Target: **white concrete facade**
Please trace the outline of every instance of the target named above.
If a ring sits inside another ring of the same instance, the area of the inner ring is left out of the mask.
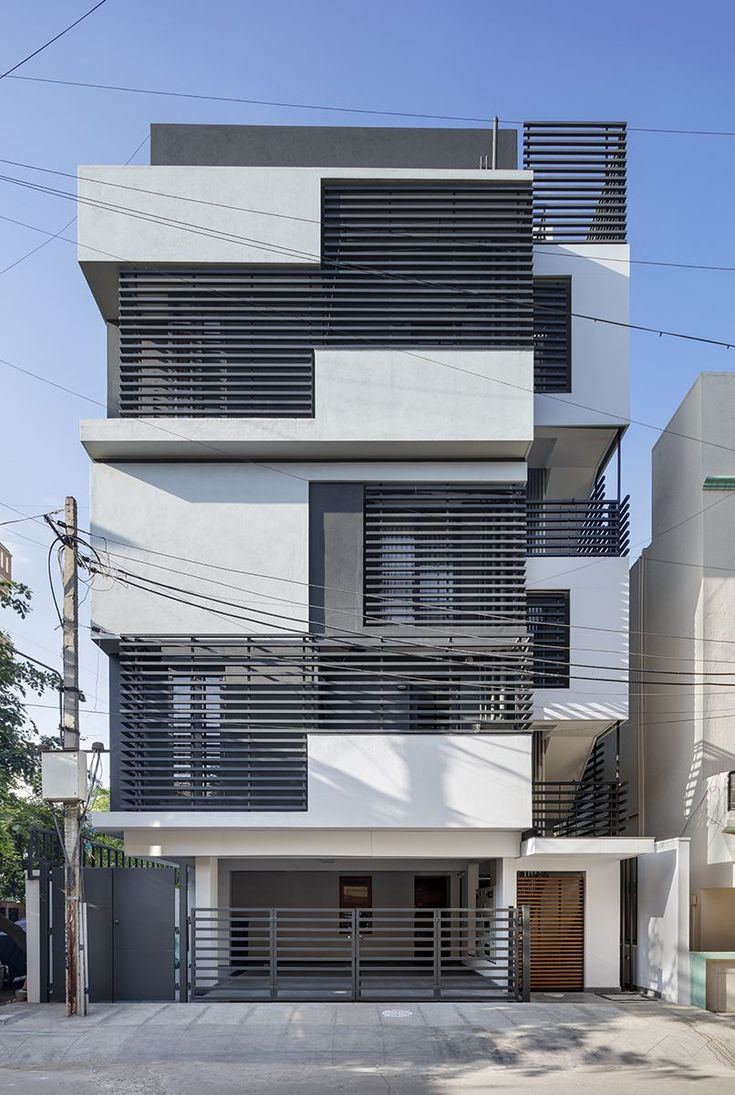
[[[309,739],[308,808],[297,815],[299,830],[392,829],[433,830],[524,830],[531,826],[531,746],[528,734],[484,734],[480,736],[352,734],[312,734]],[[294,828],[294,814],[263,811],[242,814],[232,810],[214,822],[219,827],[235,826],[242,829]],[[159,813],[117,815],[117,820],[128,828],[133,817],[147,828],[153,821],[164,828],[191,823],[191,814]],[[114,818],[103,821],[107,828],[114,824]]]
[[[422,347],[397,349],[315,347],[314,418],[108,418],[82,422],[82,441],[91,459],[91,531],[104,562],[144,583],[167,583],[177,591],[168,598],[123,580],[96,583],[92,593],[92,632],[109,651],[123,636],[307,635],[310,627],[310,487],[314,484],[526,484],[529,468],[547,470],[547,499],[587,503],[602,463],[628,422],[628,341],[624,328],[573,319],[570,393],[535,395],[533,351]],[[308,807],[300,811],[119,810],[93,816],[98,829],[123,832],[130,854],[189,858],[195,865],[197,905],[231,902],[233,872],[320,872],[334,881],[331,862],[379,876],[384,893],[392,880],[407,895],[411,873],[442,870],[452,877],[452,899],[474,904],[482,863],[493,863],[496,906],[514,905],[517,871],[584,871],[586,878],[586,988],[619,985],[619,864],[644,845],[553,842],[542,851],[522,839],[534,823],[532,734],[484,731],[476,734],[308,734]],[[336,169],[324,168],[84,167],[79,170],[81,197],[137,210],[135,219],[101,206],[80,206],[79,258],[103,316],[113,330],[118,322],[117,275],[119,264],[318,265],[321,256],[321,183],[334,179],[487,182],[488,170]],[[570,687],[534,690],[531,727],[559,741],[547,749],[547,780],[579,779],[595,738],[627,717],[627,563],[623,557],[528,557],[526,590],[569,592]],[[624,245],[539,245],[534,250],[534,273],[571,277],[573,310],[625,323],[628,316],[628,252]],[[527,171],[495,171],[493,180],[529,182]],[[208,597],[230,602],[219,614]],[[110,338],[113,368],[120,347]]]

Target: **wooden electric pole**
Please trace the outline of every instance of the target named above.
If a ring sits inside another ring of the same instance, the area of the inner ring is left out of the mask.
[[[78,606],[77,502],[73,497],[67,497],[65,503],[65,532],[63,543],[63,750],[80,750],[79,717]],[[82,803],[75,802],[64,805],[66,974],[66,1015],[86,1014],[86,1001],[82,978],[81,945],[81,884],[80,827]]]

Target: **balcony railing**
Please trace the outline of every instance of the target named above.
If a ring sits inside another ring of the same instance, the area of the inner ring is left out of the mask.
[[[621,500],[590,499],[582,501],[528,500],[527,537],[527,555],[532,556],[622,556],[627,554],[629,542],[629,500],[627,496]]]
[[[594,837],[617,836],[623,831],[625,819],[626,784],[622,781],[585,780],[581,781],[535,782],[532,790],[533,813],[532,835],[548,837]]]
[[[534,233],[539,243],[625,243],[627,215],[627,130],[624,122],[572,122],[533,121],[523,123],[523,167],[534,172],[533,193],[533,215]]]

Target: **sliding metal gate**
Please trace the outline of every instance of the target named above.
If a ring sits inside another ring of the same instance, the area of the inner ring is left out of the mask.
[[[364,910],[219,908],[192,910],[191,961],[192,999],[212,1001],[305,1000],[472,1000],[476,999],[527,1000],[529,996],[528,910],[512,908],[492,910],[456,909],[378,909]]]

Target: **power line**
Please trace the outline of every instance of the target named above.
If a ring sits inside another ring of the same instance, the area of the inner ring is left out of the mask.
[[[163,218],[134,211],[128,207],[120,206],[91,199],[82,199],[58,189],[31,183],[8,176],[0,176],[0,180],[27,187],[37,191],[71,199],[116,213],[132,216],[138,219],[180,229],[198,235],[230,241],[241,242],[278,254],[289,253],[316,259],[322,259],[318,254],[280,247],[275,248],[261,241],[231,233],[223,233],[210,230],[203,226],[192,226],[172,218]],[[572,316],[592,322],[609,324],[618,327],[625,328],[717,346],[729,349],[733,348],[733,343],[714,339],[637,324],[632,324],[596,316],[573,312]],[[400,347],[398,352],[437,364],[453,370],[471,375],[519,390],[533,393],[533,389],[496,378],[488,378],[486,375],[421,354]],[[553,399],[568,405],[602,414],[616,421],[619,417],[603,409],[592,407],[553,393],[544,393],[546,398]],[[661,432],[678,433],[641,420],[629,419],[630,423]],[[275,309],[263,305],[263,310],[282,317],[295,318]],[[373,275],[393,280],[391,275],[365,268]],[[379,341],[360,338],[359,341],[380,345]],[[701,440],[684,434],[677,435],[700,442]],[[730,449],[730,447],[711,442],[716,447]],[[463,295],[469,291],[451,290]],[[521,304],[527,303],[509,300],[512,303]],[[111,256],[123,261],[122,256]],[[190,282],[190,278],[181,279]]]
[[[493,658],[493,648],[478,649],[469,647],[465,641],[466,636],[457,636],[457,645],[445,647],[445,656],[421,655],[422,661],[431,661],[450,668],[459,659],[464,662],[468,654],[482,656],[491,660],[491,668],[510,673],[525,668],[530,679],[533,675],[534,669],[530,659],[524,663],[520,656],[515,662],[507,652]],[[182,603],[219,617],[237,620],[250,625],[263,625],[263,621],[247,615],[233,613],[206,605],[191,605],[192,591],[162,583],[152,583],[164,588],[151,589],[132,580],[138,576],[119,570],[117,574],[105,574],[122,584],[178,603]],[[636,698],[640,695],[652,696],[671,696],[670,692],[653,692],[650,688],[658,686],[668,688],[677,685],[689,689],[696,687],[708,688],[708,695],[730,695],[729,682],[717,682],[721,687],[716,690],[711,682],[671,681],[655,681],[639,683],[647,689],[644,693],[632,693],[626,687],[625,698]],[[333,627],[323,638],[326,646],[343,646],[352,651],[357,643],[365,643],[366,635]],[[543,677],[567,680],[583,680],[628,686],[627,676],[611,678],[599,676],[599,671],[594,677],[577,673],[555,672],[542,668]],[[386,642],[386,647],[397,646],[406,647],[415,653],[417,649],[436,651],[438,646],[428,646],[417,641],[389,635]],[[297,639],[305,637],[306,633],[302,626],[292,627],[269,620],[266,625]],[[423,677],[410,677],[403,673],[386,673],[382,675],[416,684],[447,684],[442,680],[436,681]],[[247,607],[195,592],[196,597],[237,608]],[[478,692],[483,695],[486,690],[482,686],[462,681],[461,686],[464,691]],[[319,664],[325,668],[345,669],[343,663],[326,661],[320,655]],[[601,671],[627,672],[624,668],[604,666],[590,666]],[[303,621],[281,615],[279,618],[301,625]],[[349,638],[336,638],[332,633],[333,629],[342,632]],[[175,596],[174,591],[187,594],[187,599]],[[544,686],[535,686],[529,679],[528,687],[533,690]],[[367,675],[374,676],[369,669],[364,671]],[[141,578],[146,582],[153,582],[147,578]],[[522,679],[517,686],[524,685]],[[597,688],[593,694],[599,695]]]
[[[35,658],[24,653],[13,645],[12,648],[12,653],[49,671],[61,678],[61,675],[59,670]]]
[[[305,258],[321,261],[322,255],[283,245],[274,245],[262,240],[183,221],[170,217],[165,217],[129,207],[88,197],[82,197],[57,188],[7,175],[0,175],[0,180],[32,191],[62,198],[118,215],[129,216],[147,223],[152,223],[223,241],[246,244],[250,247],[288,258]],[[731,349],[735,346],[735,342],[695,335],[657,327],[621,321],[572,311],[571,316],[579,319],[652,334]],[[364,266],[363,271],[388,280],[408,280]],[[448,289],[458,295],[483,296],[477,291]],[[359,265],[340,261],[336,267],[361,270]],[[529,307],[531,302],[502,298],[508,302]],[[571,405],[579,405],[568,400],[564,400]],[[550,307],[541,310],[552,312]],[[120,256],[116,256],[121,261],[127,261]],[[432,283],[418,282],[425,286]]]
[[[302,608],[315,608],[322,609],[322,605],[306,601],[285,597],[262,590],[256,590],[215,579],[204,574],[193,574],[189,571],[183,571],[180,566],[176,568],[147,560],[137,560],[147,567],[165,571],[183,577],[191,578],[241,593],[248,594],[266,601],[273,601],[298,606]],[[315,588],[338,592],[348,593],[356,597],[362,597],[362,593],[331,586],[324,586],[318,583],[299,583]],[[669,661],[690,661],[690,658],[678,658],[662,654],[656,654],[639,651],[636,656]],[[608,654],[615,653],[608,648],[595,648],[585,647],[575,643],[574,650],[587,652]],[[476,627],[481,619],[492,619],[495,624],[503,619],[498,615],[488,613],[472,612],[473,616],[477,617]],[[106,556],[123,560],[128,563],[136,561],[127,556],[104,547],[103,552]],[[446,631],[440,631],[434,626],[422,627],[422,634],[436,633],[443,637],[447,635]],[[544,622],[537,622],[536,626],[563,627],[569,629],[579,627],[575,624],[544,624]],[[735,666],[735,660],[717,660],[709,659],[710,664],[722,664]],[[289,581],[281,576],[274,575],[268,576],[271,581]],[[389,598],[385,595],[373,595],[378,599],[389,600],[395,604],[395,598]],[[460,637],[481,638],[464,630]],[[339,609],[333,608],[332,611],[336,611],[346,614],[353,612],[349,609]],[[630,632],[620,629],[613,633],[627,636]],[[170,558],[185,562],[184,558],[172,555]],[[144,548],[137,547],[133,550],[146,551]],[[521,622],[525,625],[526,621],[511,621],[516,623]],[[720,675],[711,671],[711,675]],[[216,564],[209,564],[217,569]],[[105,543],[109,540],[104,536]],[[262,611],[256,607],[255,611]],[[141,576],[146,580],[150,580],[146,577]],[[591,630],[604,630],[595,628]],[[248,573],[239,571],[236,573]]]
[[[230,462],[251,464],[255,466],[260,466],[305,482],[309,482],[308,478],[272,464],[266,464],[249,458],[235,457],[214,445],[178,432],[162,426],[156,422],[149,421],[148,425],[162,431],[213,451],[225,457]],[[20,367],[0,357],[0,363],[68,393],[93,403],[107,410],[106,404],[73,390],[60,385],[46,377]],[[730,451],[735,451],[731,446],[721,445],[714,442],[706,442],[702,439],[689,435],[682,434],[667,427],[658,427],[631,418],[632,423],[644,426],[653,429],[662,434],[669,434],[694,441],[701,444],[707,444]],[[706,512],[726,500],[727,495],[723,495],[720,499],[710,505],[699,510],[664,530],[658,534],[663,534],[669,532]],[[572,568],[562,574],[572,573],[585,569],[596,564],[594,560],[581,566]],[[427,358],[425,359],[450,368],[456,368],[436,359]],[[400,351],[420,358],[426,355],[413,354],[409,351]],[[694,639],[697,641],[716,641],[714,640]],[[197,560],[187,560],[196,564]],[[607,629],[590,629],[603,631]],[[30,541],[38,545],[38,541]],[[510,385],[514,387],[522,387],[517,385]],[[677,636],[683,639],[688,637]],[[471,374],[481,376],[482,374]]]
[[[27,170],[69,178],[81,182],[87,182],[97,186],[105,186],[199,205],[302,223],[321,224],[321,219],[284,213],[273,210],[258,209],[234,205],[191,196],[159,191],[126,183],[91,178],[74,173],[0,157],[0,163],[19,167]],[[692,269],[714,272],[735,272],[735,266],[672,262],[659,260],[633,259],[629,257],[609,256],[598,256],[602,261],[630,265],[639,265],[669,268]],[[558,251],[554,256],[578,261],[580,256]],[[534,241],[534,247],[555,246],[544,241]],[[393,233],[397,235],[409,235],[409,233]],[[130,163],[131,156],[125,164]]]
[[[336,592],[359,595],[359,591],[347,590],[341,587],[327,586],[278,575],[225,566],[198,559],[194,559],[131,544],[108,535],[102,535],[85,528],[78,530],[84,534],[95,537],[104,543],[103,552],[115,557],[128,560],[128,556],[109,551],[106,545],[112,543],[149,555],[227,573],[257,578],[305,587],[313,586]],[[643,631],[574,624],[575,629],[609,634],[626,635],[651,634]],[[662,635],[660,637],[685,641],[725,643],[735,645],[735,640],[707,639],[698,636]],[[700,510],[665,530],[667,532],[702,514],[706,510]],[[724,495],[706,509],[709,510],[725,501],[730,495]],[[585,569],[596,564],[601,560],[595,559],[574,570]],[[472,612],[479,618],[486,618],[489,614]],[[272,595],[263,593],[267,598]],[[555,580],[557,575],[550,580]]]
[[[54,704],[47,704],[35,703],[23,701],[23,706],[25,707],[40,708],[58,711],[58,705]],[[111,713],[106,710],[82,709],[80,712],[81,715],[97,715],[107,716]]]
[[[108,410],[106,404],[101,401],[59,384],[51,379],[19,366],[3,358],[0,358],[0,364],[4,365],[9,368],[43,382],[55,388],[73,396],[80,398]]]
[[[113,568],[117,575],[122,575],[124,579],[130,578],[175,592],[185,594],[237,609],[249,609],[265,616],[286,620],[290,623],[302,624],[306,622],[297,617],[272,612],[266,609],[214,597],[209,594],[194,591],[167,583],[159,582],[152,578],[117,567]],[[691,678],[702,676],[716,677],[735,676],[735,670],[726,673],[718,672],[701,673],[693,671],[655,669],[643,670],[638,671],[655,674],[659,677],[664,676],[687,677],[687,682],[677,680],[676,682],[652,681],[653,684],[673,683],[690,687],[692,683],[706,686],[712,683],[726,684],[731,682],[692,681]],[[569,662],[569,667],[627,673],[626,667],[573,662]],[[492,637],[458,632],[454,637],[460,645],[463,652],[467,653],[466,640],[476,641],[481,643]],[[398,641],[399,645],[412,647],[423,646],[430,650],[437,650],[437,644],[423,644],[412,638],[404,639],[399,637],[389,636],[388,641]],[[369,635],[333,625],[329,629],[329,639],[333,631],[337,631],[353,640],[364,641]],[[507,618],[497,614],[495,618],[495,622],[526,627],[527,620]],[[559,647],[534,641],[532,645],[534,653],[541,651],[558,651]],[[575,679],[606,680],[606,678],[590,677],[574,674]],[[616,678],[609,683],[625,683],[625,678]],[[449,651],[457,648],[450,644],[442,649]],[[248,592],[233,586],[228,586],[237,592]],[[541,664],[555,664],[549,660],[541,659]],[[566,677],[566,674],[547,674],[543,675]],[[262,623],[264,621],[253,621],[251,617],[245,617],[250,622]],[[441,632],[443,638],[447,638],[447,631]],[[474,653],[485,653],[485,650],[478,650]],[[427,632],[422,627],[422,636]],[[519,655],[518,662],[522,661],[523,657]],[[503,655],[504,660],[510,655]],[[310,604],[303,607],[314,607]]]
[[[406,117],[428,120],[465,121],[482,123],[489,126],[491,121],[487,116],[482,118],[474,117],[399,111],[392,111],[290,102],[282,102],[239,97],[149,89],[127,86],[105,84],[40,77],[19,76],[11,78],[30,82],[128,93],[231,103],[236,104],[276,107],[293,109],[320,110],[338,113],[348,113],[392,117]]]
[[[484,380],[491,379],[484,375],[441,361],[437,359],[428,357],[427,355],[415,353],[407,350],[400,350],[400,352],[452,369],[454,371],[465,372],[471,375],[477,376]],[[231,455],[218,448],[218,447],[202,441],[190,438],[173,430],[161,426],[157,423],[149,423],[157,429],[170,434],[190,441],[216,452],[220,455],[226,456],[228,460],[232,459]],[[97,400],[90,400],[90,397],[74,391],[31,372],[4,360],[3,363],[22,372],[24,372],[71,394],[73,394],[104,407],[104,404]],[[699,443],[706,443],[703,439],[683,434],[665,427],[661,427],[648,423],[639,420],[631,419],[632,423],[653,429],[660,433],[669,433],[673,435],[684,437]],[[295,478],[307,481],[305,477],[289,472],[282,468],[272,465],[249,459],[244,462],[265,467],[283,474],[289,475]],[[609,412],[603,411],[599,408],[595,408],[553,395],[549,395],[548,398],[557,398],[566,403],[577,406],[613,417]],[[519,385],[515,385],[510,382],[502,381],[496,378],[492,378],[494,383],[499,383],[525,391],[531,392],[533,390]],[[185,225],[181,222],[177,222],[172,219],[170,223],[173,226],[179,226],[187,230],[191,230],[190,226]],[[723,448],[732,451],[731,446],[720,445],[713,442],[708,442],[716,447]],[[600,317],[585,317],[595,321],[606,322]],[[61,196],[72,197],[62,191],[58,192]],[[163,223],[167,223],[159,218],[142,218],[145,219],[156,219]],[[125,211],[125,207],[120,207],[120,211]],[[272,249],[266,245],[266,249],[272,250]],[[266,309],[269,311],[277,311],[273,309]],[[697,336],[687,336],[685,337],[692,338]],[[108,203],[95,203],[105,205]],[[20,181],[12,179],[8,181]],[[252,241],[257,243],[263,241]],[[50,190],[50,188],[45,188],[45,190]],[[116,211],[114,207],[109,207]],[[713,342],[716,340],[709,340],[708,341]],[[583,568],[574,568],[577,569],[585,569]]]
[[[61,234],[72,226],[77,219],[76,214],[57,231],[53,233],[48,233],[48,238],[38,245],[25,253],[4,268],[0,268],[0,277],[18,266],[48,245],[55,239],[67,239]],[[131,161],[148,141],[150,135],[146,134],[143,140],[138,144],[133,152],[125,161],[125,165],[129,165]],[[43,231],[35,227],[2,215],[2,219],[34,231]]]
[[[411,118],[429,120],[475,122],[490,127],[491,119],[487,116],[466,116],[352,107],[269,100],[157,89],[79,81],[37,76],[18,76],[10,78],[37,83],[135,94],[220,102],[234,104],[263,106],[287,109],[309,110],[390,117]],[[626,126],[628,132],[705,136],[734,137],[735,131],[707,130],[655,127]],[[499,119],[503,125],[522,126],[524,122],[508,119]]]
[[[231,607],[249,609],[265,616],[270,616],[301,624],[305,622],[302,618],[275,613],[270,610],[214,597],[212,595],[160,582],[147,576],[128,571],[120,567],[114,567],[115,573],[176,592],[183,593]],[[641,671],[663,675],[692,677],[701,676],[719,677],[735,675],[735,670],[727,672],[710,671],[706,673],[697,671],[652,669]],[[514,625],[525,628],[527,624],[526,618],[511,618],[500,614],[482,613],[483,618],[492,619],[494,624]],[[461,630],[454,637],[464,645],[467,639],[485,643],[489,636],[483,636]],[[616,672],[625,672],[625,667],[592,665],[585,663],[569,663],[579,668],[597,669],[601,668]],[[255,596],[270,596],[227,583],[217,582],[215,583],[238,593],[249,593]],[[367,633],[360,633],[344,628],[333,626],[330,631],[334,630],[348,635],[353,638],[364,640]],[[440,630],[435,626],[421,628],[421,636],[431,635],[432,630],[443,638],[447,638],[447,630]],[[320,607],[307,602],[290,601],[286,598],[275,597],[270,599],[285,601],[306,608]],[[533,650],[559,650],[556,646],[543,643],[533,642]],[[183,576],[197,578],[199,576],[148,563],[160,569],[169,570],[173,573],[179,573]],[[355,597],[360,595],[357,591],[337,590],[333,587],[323,587],[316,583],[311,583],[317,588],[324,588],[336,591],[354,593]],[[401,640],[402,645],[420,645],[414,640]],[[370,619],[376,622],[383,622],[372,615]],[[572,624],[563,625],[568,629],[575,626]],[[615,652],[603,649],[602,653],[613,653]],[[428,649],[436,649],[435,643]],[[393,598],[380,598],[390,600],[393,604]],[[108,551],[106,554],[116,555]],[[280,580],[274,576],[272,580]],[[546,625],[556,627],[561,625]],[[575,649],[590,649],[578,647]]]
[[[213,233],[206,229],[202,231],[170,218],[162,219],[158,217],[139,214],[124,207],[118,207],[105,203],[79,199],[96,207],[106,208],[110,211],[130,215],[145,221],[157,223],[170,227],[177,227],[196,235],[203,235],[228,241],[243,242],[261,247],[265,250],[281,254],[283,247],[277,250],[259,240],[253,240],[230,233]],[[579,313],[571,313],[579,318],[647,332],[681,338],[690,341],[697,341],[730,349],[733,343],[641,325],[637,325]],[[535,394],[533,389],[495,377],[491,379],[484,374],[403,348],[398,348],[397,352],[423,360],[500,385]],[[631,418],[630,423],[661,433],[667,433],[729,451],[734,451],[732,447],[714,442],[706,442],[702,439],[644,421]],[[543,393],[545,397],[577,408],[594,412],[618,421],[618,416],[600,408],[593,407],[554,393]],[[53,188],[42,187],[6,176],[0,176],[0,180],[9,181],[48,193],[76,200],[74,196],[62,191],[57,191]],[[295,318],[274,308],[263,306],[263,310],[282,317]],[[156,423],[148,422],[152,426],[176,436],[186,437]],[[217,447],[202,441],[185,438],[218,452]],[[371,345],[381,345],[378,340],[360,338],[355,341],[365,342]],[[297,252],[292,249],[287,249],[294,253],[317,259],[321,257],[307,252]],[[381,277],[391,277],[379,271],[370,271],[373,275]],[[55,384],[59,388],[72,394],[78,394],[63,386]],[[22,371],[27,371],[20,368],[0,359],[3,363]],[[106,253],[120,261],[124,261],[121,257]],[[191,278],[184,278],[180,280],[191,282]],[[257,465],[258,461],[248,461]],[[100,401],[90,400],[101,405]],[[460,293],[465,291],[453,290]],[[510,301],[517,304],[522,302]],[[82,395],[81,398],[90,398]]]
[[[46,49],[72,30],[92,14],[106,2],[106,0],[99,0],[96,4],[73,22],[10,68],[0,74],[0,80],[8,77],[23,65],[33,58],[37,56]],[[11,77],[15,79],[22,79],[22,77]]]
[[[121,583],[155,595],[167,600],[191,606],[191,591],[185,591],[189,596],[185,599],[159,589],[151,589],[137,583],[128,577],[118,577],[108,574]],[[414,684],[427,685],[447,685],[447,680],[433,680],[427,677],[412,677],[403,673],[387,672],[381,671],[381,678],[394,679]],[[212,607],[197,605],[200,610],[219,617],[236,620],[246,624],[263,624],[262,620]],[[355,634],[355,638],[348,640],[336,638],[330,635],[325,636],[326,644],[336,646],[346,646],[348,650],[354,649],[357,639],[366,637]],[[269,626],[296,638],[306,637],[306,632],[301,628],[293,628],[280,624],[269,623]],[[502,671],[514,671],[519,666],[496,659],[494,666]],[[325,668],[344,669],[344,663],[326,661],[321,656],[318,663]],[[470,683],[462,682],[462,689],[485,694],[486,689]],[[433,658],[422,654],[423,661],[437,661],[441,666],[452,662],[451,658]],[[463,654],[479,652],[467,647],[462,648],[459,643],[455,649],[456,657],[460,658]],[[372,677],[376,675],[369,670],[362,670],[358,667],[350,666],[348,671]],[[400,645],[413,645],[413,649],[421,648],[422,644],[405,642]],[[493,651],[490,646],[483,654],[491,659]],[[623,678],[611,682],[625,685],[627,679]],[[583,679],[606,680],[600,677]]]
[[[16,524],[31,520],[37,520],[45,515],[44,513],[33,515],[25,516],[12,520],[0,522],[0,527]],[[56,514],[63,511],[61,509],[57,509],[49,512],[51,514]],[[11,506],[7,506],[7,508],[15,510],[16,512],[20,512]],[[1,504],[5,505],[7,504],[3,503]]]
[[[261,250],[287,258],[304,258],[322,261],[322,255],[283,245],[270,244],[265,241],[180,220],[89,197],[82,197],[57,188],[7,175],[0,175],[0,181],[26,188],[32,191],[62,198],[118,215],[129,216],[147,223],[152,223],[227,242],[241,243],[257,250]],[[622,328],[731,349],[735,346],[735,342],[695,335],[652,326],[631,323],[572,311],[571,315],[575,318]],[[335,265],[341,269],[355,269],[388,280],[414,280],[346,262],[340,262]],[[441,286],[458,295],[483,296],[481,292],[469,290],[456,290],[449,287]],[[530,301],[520,301],[505,297],[505,301],[523,306],[530,306]],[[176,197],[165,193],[150,191],[162,197]],[[416,279],[418,284],[425,286],[433,284]],[[51,171],[72,177],[70,173]],[[552,308],[542,308],[543,311],[553,312]],[[52,171],[51,169],[35,169],[30,170]],[[123,188],[137,189],[123,184]],[[116,256],[121,261],[127,261],[120,256]],[[96,184],[98,180],[88,180]]]

